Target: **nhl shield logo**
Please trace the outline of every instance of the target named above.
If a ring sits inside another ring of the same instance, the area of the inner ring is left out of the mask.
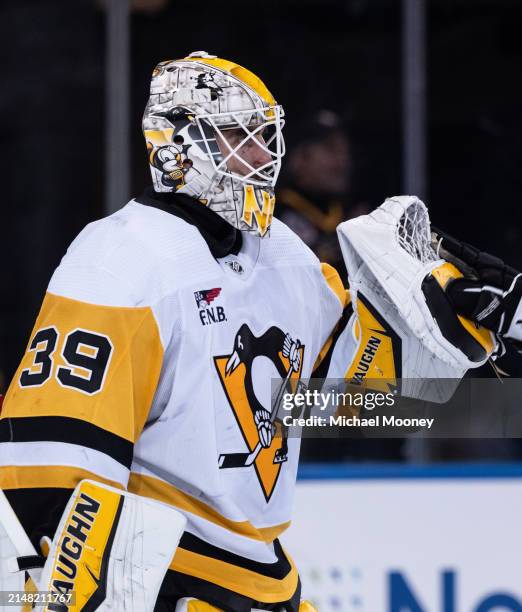
[[[226,266],[234,272],[239,275],[241,275],[245,272],[243,267],[238,261],[234,260],[228,260],[224,262]]]

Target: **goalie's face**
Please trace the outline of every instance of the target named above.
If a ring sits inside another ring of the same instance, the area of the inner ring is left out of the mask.
[[[243,184],[263,188],[274,188],[280,171],[282,158],[285,152],[282,130],[284,124],[282,107],[278,105],[234,111],[225,111],[214,114],[197,114],[195,119],[200,131],[201,141],[216,174]]]
[[[245,133],[241,128],[236,129],[224,130],[217,134],[217,142],[221,153],[226,160],[226,165],[229,171],[233,173],[244,177],[252,173],[252,168],[256,170],[267,166],[273,160],[267,148],[267,143],[262,133],[258,133],[249,138],[245,138]],[[262,178],[254,173],[254,178]]]
[[[214,115],[196,115],[195,120],[200,136],[199,141],[203,147],[213,168],[212,181],[219,181],[218,185],[227,200],[226,211],[221,204],[217,212],[236,228],[256,234],[262,237],[267,235],[273,216],[275,201],[274,190],[281,166],[281,160],[285,152],[282,134],[283,120],[283,110],[279,105],[260,109],[250,108],[246,110],[219,113]]]

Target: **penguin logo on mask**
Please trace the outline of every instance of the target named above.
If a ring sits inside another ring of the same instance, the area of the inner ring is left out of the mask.
[[[173,188],[177,191],[185,185],[185,175],[193,167],[193,162],[188,157],[188,150],[191,145],[183,145],[182,142],[176,142],[181,137],[175,137],[173,144],[154,148],[151,144],[150,147],[149,158],[152,166],[161,172],[161,181],[164,186]]]

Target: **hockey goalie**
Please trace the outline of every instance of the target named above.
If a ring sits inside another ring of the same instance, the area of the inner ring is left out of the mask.
[[[113,215],[90,224],[74,240],[52,278],[22,360],[6,396],[0,422],[0,485],[5,494],[0,517],[10,536],[11,555],[2,539],[2,582],[21,589],[30,574],[34,587],[59,595],[62,603],[42,603],[43,610],[205,611],[247,612],[254,609],[294,612],[314,609],[300,598],[300,580],[293,560],[277,539],[290,523],[300,441],[285,435],[269,381],[281,380],[281,389],[313,376],[406,380],[400,391],[407,396],[445,402],[454,387],[436,381],[459,380],[468,369],[483,364],[498,346],[497,337],[455,311],[486,323],[502,310],[509,286],[485,294],[479,277],[469,281],[433,247],[426,207],[415,197],[390,198],[371,215],[340,225],[339,237],[349,273],[349,290],[334,269],[323,263],[274,215],[274,190],[284,153],[283,110],[259,77],[235,63],[198,51],[181,60],[162,62],[154,69],[143,125],[153,185]],[[464,247],[447,236],[442,245],[462,256]],[[511,320],[505,319],[488,328],[505,335]],[[489,307],[488,296],[497,298],[498,305]]]

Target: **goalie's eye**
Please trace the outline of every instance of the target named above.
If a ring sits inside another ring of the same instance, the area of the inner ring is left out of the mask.
[[[277,135],[277,130],[275,125],[273,124],[268,124],[270,125],[266,125],[262,131],[262,135],[263,139],[267,146],[271,145],[274,141]]]
[[[230,129],[221,131],[220,135],[228,142],[230,146],[234,147],[238,145],[245,137],[245,131],[240,128]]]

